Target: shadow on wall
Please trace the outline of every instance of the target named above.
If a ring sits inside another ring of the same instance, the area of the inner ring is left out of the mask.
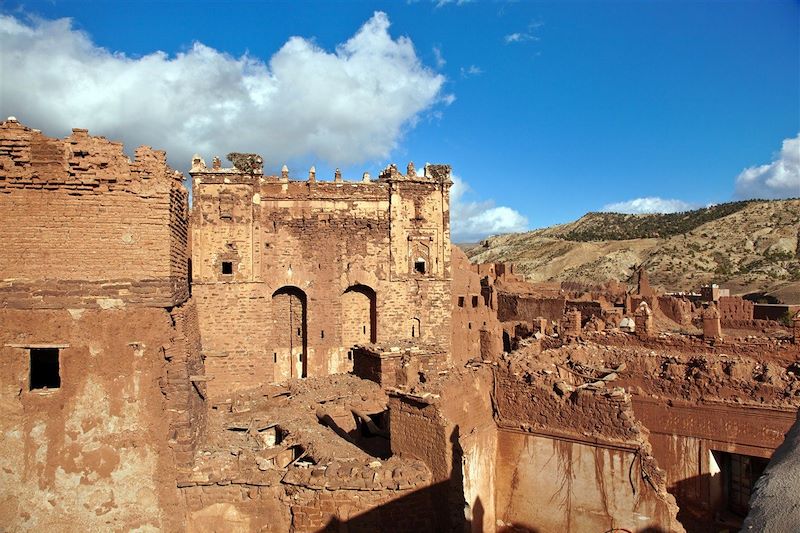
[[[485,506],[480,497],[476,498],[471,510],[472,520],[466,519],[467,504],[464,499],[461,465],[462,454],[458,439],[459,429],[457,425],[450,435],[450,445],[452,452],[452,470],[449,478],[351,517],[334,517],[322,531],[339,533],[374,532],[442,532],[487,533],[491,531],[498,533],[540,533],[538,529],[519,524],[504,524],[489,528],[484,528]],[[667,533],[667,530],[655,526],[636,530],[612,528],[600,533]]]
[[[463,498],[462,453],[458,438],[460,429],[457,425],[451,433],[449,441],[452,452],[452,470],[449,478],[346,519],[334,517],[322,531],[342,533],[369,532],[381,531],[386,532],[461,532],[484,533],[485,506],[478,496],[472,507],[472,520],[468,520],[465,515],[467,504]],[[522,532],[539,533],[536,529],[513,525],[497,528],[498,532]]]

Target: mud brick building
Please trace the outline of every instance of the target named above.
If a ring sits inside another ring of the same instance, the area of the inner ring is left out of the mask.
[[[352,370],[352,347],[358,344],[401,342],[408,339],[435,352],[450,352],[451,285],[449,207],[450,167],[443,165],[427,165],[419,176],[411,163],[404,175],[392,164],[375,181],[366,176],[361,182],[347,182],[337,173],[334,181],[317,181],[313,168],[306,180],[291,180],[285,167],[281,176],[263,176],[258,155],[230,154],[235,167],[222,169],[217,158],[210,169],[196,156],[190,173],[193,181],[192,269],[193,295],[198,307],[211,396],[220,400],[241,389],[290,378],[327,375]]]
[[[174,482],[176,463],[187,460],[204,427],[204,406],[198,389],[191,386],[188,375],[203,373],[199,357],[196,313],[188,300],[187,195],[180,176],[166,165],[165,153],[141,146],[131,162],[120,145],[78,129],[65,139],[51,139],[11,118],[0,125],[0,410],[0,522],[19,530],[38,529],[81,531],[163,526],[177,503]]]

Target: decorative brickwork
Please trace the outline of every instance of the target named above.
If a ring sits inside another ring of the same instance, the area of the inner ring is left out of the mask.
[[[289,181],[288,170],[278,177],[231,169],[210,169],[197,157],[191,172],[194,186],[193,241],[193,293],[196,297],[208,374],[214,378],[208,386],[211,398],[221,398],[243,388],[300,377],[324,375],[352,370],[352,345],[372,342],[391,343],[413,338],[443,354],[450,353],[451,286],[449,208],[450,167],[427,165],[423,176],[400,174],[392,165],[375,181],[349,182]]]

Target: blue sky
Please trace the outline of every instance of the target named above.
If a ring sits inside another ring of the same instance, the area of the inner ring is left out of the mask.
[[[403,168],[408,161],[451,163],[458,179],[453,217],[457,240],[473,240],[495,232],[540,227],[574,219],[591,210],[612,209],[635,212],[683,209],[742,198],[800,196],[800,10],[796,1],[718,2],[367,2],[51,2],[0,2],[0,111],[52,135],[65,136],[71,127],[88,127],[92,133],[123,140],[129,145],[145,143],[168,150],[173,167],[186,171],[190,155],[198,150],[206,160],[233,150],[261,152],[273,173],[285,162],[298,179],[315,163],[319,177],[331,176],[336,165],[352,180],[368,170],[373,176],[390,161]]]

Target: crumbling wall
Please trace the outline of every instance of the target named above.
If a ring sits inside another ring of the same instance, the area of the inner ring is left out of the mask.
[[[671,320],[681,325],[690,325],[692,320],[693,308],[692,302],[686,299],[667,295],[658,296],[658,309]]]
[[[164,357],[167,362],[160,381],[161,389],[165,399],[165,408],[169,415],[169,442],[176,463],[179,467],[188,468],[192,466],[194,453],[206,430],[207,405],[205,401],[207,393],[205,369],[201,353],[199,325],[195,303],[191,300],[178,307],[174,308],[169,312],[174,325],[172,340],[164,349]]]
[[[473,271],[474,267],[483,267],[487,265],[470,265],[466,255],[455,245],[452,250],[452,267],[453,277],[452,300],[452,361],[457,364],[462,364],[473,358],[490,358],[502,354],[502,328],[497,318],[497,311],[491,308],[482,292],[481,277]],[[495,268],[492,263],[492,273]]]
[[[422,460],[432,472],[434,484],[429,489],[438,506],[435,524],[436,532],[466,528],[472,531],[493,531],[495,526],[494,494],[496,431],[489,400],[492,383],[490,372],[484,369],[479,372],[468,370],[447,377],[435,385],[436,394],[392,393],[389,401],[392,452],[401,457],[412,457]]]
[[[351,371],[350,350],[354,339],[390,343],[411,339],[447,355],[450,351],[451,284],[449,218],[449,170],[439,176],[436,166],[427,167],[425,176],[403,175],[390,167],[378,181],[348,182],[321,182],[311,175],[308,181],[289,181],[288,172],[280,177],[244,173],[231,169],[208,169],[198,161],[193,168],[195,211],[193,218],[193,288],[199,311],[204,351],[209,358],[207,372],[215,379],[209,390],[212,398],[249,386],[296,377],[315,376]],[[290,290],[306,305],[303,322],[289,332],[273,297]],[[373,315],[356,330],[346,322],[354,312],[354,290],[373,302],[358,302],[358,316],[364,320],[367,306]],[[297,346],[283,346],[290,337]]]
[[[498,318],[501,322],[512,321],[525,321],[532,322],[538,317],[542,317],[555,322],[559,321],[565,312],[566,304],[566,299],[562,297],[554,298],[542,298],[531,296],[503,292],[499,292],[498,297]]]
[[[169,313],[164,309],[82,310],[5,310],[0,310],[0,402],[2,408],[0,456],[0,522],[17,530],[62,530],[81,531],[148,528],[177,530],[183,518],[175,487],[175,467],[168,443],[169,421],[158,382],[163,374],[164,358],[163,347],[170,348],[174,332]],[[59,345],[60,388],[30,390],[30,347]]]
[[[723,326],[727,321],[748,321],[754,318],[753,314],[754,306],[753,302],[744,299],[740,297],[720,296],[717,306]]]
[[[607,390],[587,388],[576,389],[578,376],[564,375],[560,378],[551,371],[528,369],[511,361],[497,369],[494,398],[499,428],[497,457],[496,500],[499,521],[506,527],[548,531],[604,531],[615,528],[638,530],[647,527],[662,528],[672,531],[684,530],[676,518],[677,507],[665,487],[663,471],[659,469],[651,453],[646,429],[634,418],[630,395],[621,389]]]
[[[188,297],[187,193],[179,175],[167,167],[165,153],[141,146],[131,163],[120,145],[76,128],[66,140],[51,139],[10,119],[0,124],[0,240],[5,244],[0,265],[0,404],[4,413],[0,428],[5,437],[0,443],[0,521],[16,530],[43,529],[78,531],[99,530],[180,529],[183,518],[175,483],[177,463],[186,466],[205,423],[201,384],[191,392],[190,374],[202,375],[197,323],[191,304],[182,305]]]
[[[145,147],[138,148],[132,164],[119,145],[76,128],[65,140],[52,139],[14,121],[5,121],[0,126],[0,242],[4,243],[3,259],[0,263],[0,294],[6,306],[15,308],[112,307],[124,305],[165,306],[175,305],[188,297],[187,274],[187,193],[181,183],[182,177],[167,167],[165,153]]]
[[[554,361],[557,373],[568,367],[577,374],[592,375],[597,368],[620,368],[612,382],[630,391],[635,416],[648,430],[652,453],[664,470],[666,486],[680,507],[679,519],[689,530],[704,530],[713,526],[719,513],[725,511],[720,466],[713,455],[722,452],[762,458],[769,457],[794,420],[800,392],[800,380],[796,375],[797,347],[787,341],[777,343],[768,339],[719,343],[702,351],[691,351],[704,343],[679,343],[675,336],[651,340],[641,346],[615,346],[610,343],[617,336],[605,335],[602,345],[572,345],[539,354],[540,359]]]

